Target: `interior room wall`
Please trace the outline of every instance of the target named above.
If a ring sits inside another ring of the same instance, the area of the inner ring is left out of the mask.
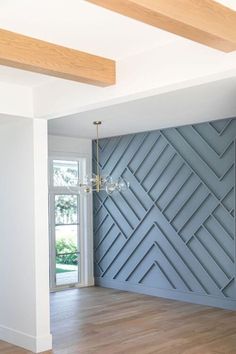
[[[92,144],[91,139],[89,139],[71,138],[73,137],[54,135],[50,134],[48,137],[48,148],[49,156],[59,154],[64,155],[62,154],[73,156],[73,155],[78,157],[83,156],[87,156],[90,160],[90,164],[91,162],[92,150]],[[92,167],[88,165],[88,169]]]
[[[1,226],[0,249],[0,339],[25,348],[33,352],[40,352],[51,349],[49,300],[48,263],[48,217],[47,202],[48,198],[47,189],[47,121],[18,118],[12,120],[8,117],[4,122],[0,123],[0,160],[1,164],[0,185],[0,214]]]
[[[228,119],[199,124],[104,139],[100,140],[100,156],[101,168],[104,175],[110,174],[115,178],[122,176],[130,182],[130,189],[126,192],[110,195],[103,192],[94,194],[94,239],[95,281],[97,285],[180,300],[232,309],[236,309],[235,260],[235,157],[236,119]]]

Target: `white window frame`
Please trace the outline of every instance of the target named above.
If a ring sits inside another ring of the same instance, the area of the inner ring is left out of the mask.
[[[79,166],[79,178],[91,173],[91,162],[88,155],[80,155],[73,153],[54,153],[49,155],[49,224],[50,246],[50,287],[51,291],[58,291],[73,287],[77,288],[81,287],[94,286],[93,261],[93,241],[92,208],[92,195],[79,195],[78,201],[79,215],[78,235],[80,246],[80,253],[79,282],[73,285],[69,284],[60,286],[56,286],[56,282],[52,275],[55,274],[56,265],[55,264],[55,253],[53,257],[51,252],[55,252],[55,219],[53,202],[54,202],[55,195],[62,194],[73,194],[65,187],[54,187],[53,182],[53,160],[73,161],[77,161]]]

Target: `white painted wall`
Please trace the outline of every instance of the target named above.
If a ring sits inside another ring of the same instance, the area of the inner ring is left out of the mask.
[[[89,172],[91,168],[92,145],[92,140],[90,139],[85,139],[73,138],[65,136],[49,135],[48,140],[48,146],[49,156],[59,154],[71,155],[72,156],[74,155],[78,157],[83,156],[81,157],[86,156],[89,158],[88,171]]]
[[[84,160],[85,174],[91,175],[92,170],[92,139],[82,139],[74,138],[63,136],[49,135],[48,144],[49,158],[83,158]],[[91,195],[88,196],[81,196],[82,206],[84,211],[81,222],[82,224],[82,236],[81,253],[85,256],[82,259],[82,269],[84,269],[82,276],[82,286],[89,286],[94,285],[93,262],[93,220],[92,197]]]
[[[45,121],[19,118],[16,120],[10,118],[0,125],[0,162],[1,166],[0,183],[0,219],[1,223],[0,250],[0,281],[1,285],[0,298],[0,339],[7,341],[35,352],[40,352],[51,348],[49,305],[48,260],[47,186],[47,126]]]

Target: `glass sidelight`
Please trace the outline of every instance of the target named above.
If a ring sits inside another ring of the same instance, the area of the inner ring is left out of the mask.
[[[80,254],[79,245],[79,224],[78,211],[79,213],[78,204],[78,195],[55,195],[54,203],[55,209],[55,240],[56,262],[56,286],[61,286],[69,284],[74,284],[79,282],[79,268],[80,264],[79,259]]]
[[[49,193],[50,211],[49,219],[50,223],[50,276],[51,290],[70,286],[74,286],[80,283],[81,273],[80,225],[80,200],[79,195],[74,192],[70,192],[66,186],[71,178],[74,182],[79,177],[79,161],[53,160],[51,164],[50,189]]]

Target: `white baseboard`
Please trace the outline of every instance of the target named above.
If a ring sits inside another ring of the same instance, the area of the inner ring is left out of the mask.
[[[41,337],[35,337],[17,330],[7,327],[0,325],[0,340],[4,341],[23,348],[31,351],[34,353],[38,353],[52,349],[52,338],[51,334]]]
[[[95,284],[95,278],[93,277],[90,279],[89,279],[86,285],[86,286],[91,287],[89,286],[94,286]]]

